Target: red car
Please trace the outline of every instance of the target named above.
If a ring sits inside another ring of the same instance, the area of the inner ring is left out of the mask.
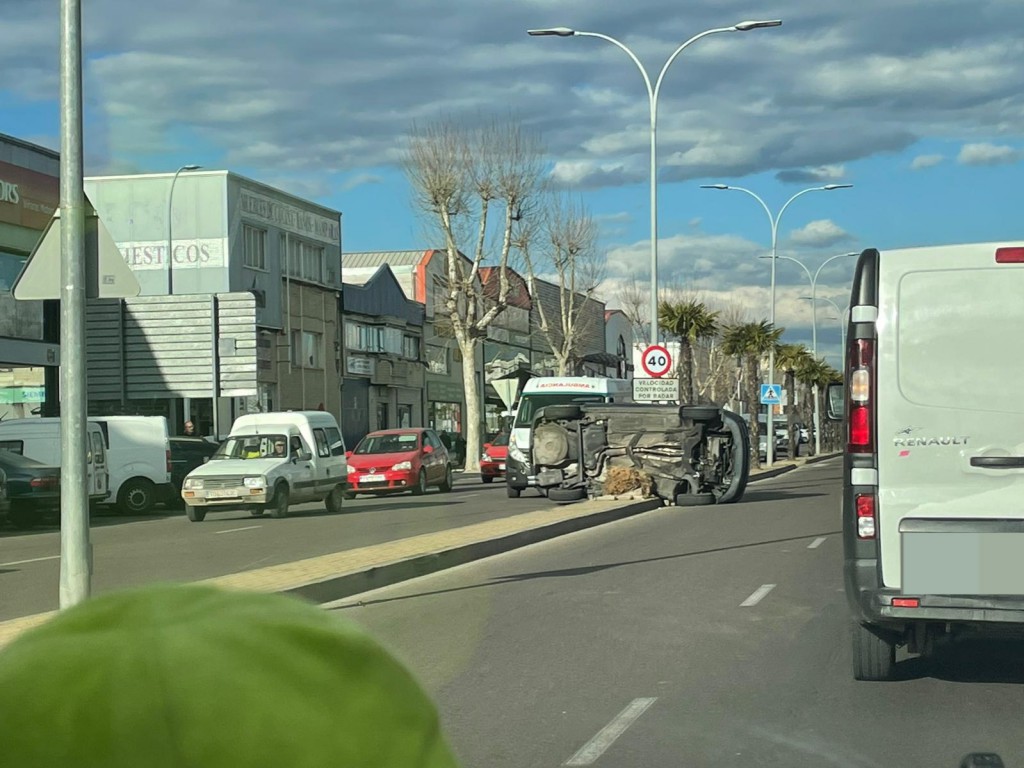
[[[505,473],[509,438],[508,433],[501,433],[495,437],[492,442],[484,444],[480,465],[481,476],[484,483],[491,483],[496,478],[504,477]]]
[[[448,452],[436,433],[431,429],[410,428],[376,431],[366,435],[352,451],[347,452],[348,466],[348,488],[344,497],[351,499],[358,493],[369,494],[409,491],[422,496],[430,486],[436,486],[443,492],[451,492],[453,485],[452,469]]]

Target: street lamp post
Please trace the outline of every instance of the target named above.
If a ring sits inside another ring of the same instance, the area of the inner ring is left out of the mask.
[[[582,31],[561,27],[528,30],[528,35],[567,37],[575,36],[599,38],[613,44],[627,54],[641,72],[649,97],[650,131],[650,307],[651,318],[650,337],[651,345],[659,342],[658,325],[658,304],[657,281],[658,258],[657,213],[657,148],[656,133],[658,97],[664,77],[669,67],[682,51],[697,40],[716,33],[746,31],[762,28],[781,26],[781,20],[763,20],[759,21],[746,21],[727,27],[709,29],[694,36],[677,47],[665,63],[653,87],[647,71],[636,55],[624,44],[615,38],[599,33]]]
[[[173,229],[172,212],[174,189],[179,175],[185,171],[194,171],[200,169],[202,166],[194,164],[189,164],[180,167],[173,176],[168,199],[168,249],[167,253],[168,263],[167,292],[169,296],[173,294]]]
[[[841,357],[845,354],[848,316],[850,309],[849,303],[845,309],[841,309],[834,300],[822,297],[816,300],[823,301],[831,305],[836,311],[838,320],[840,324],[841,336]]]
[[[746,188],[722,184],[700,185],[706,189],[737,191],[745,193],[754,198],[763,207],[769,218],[771,226],[771,234],[770,323],[774,329],[775,322],[776,288],[777,240],[779,222],[786,209],[798,198],[807,193],[818,191],[830,191],[852,187],[852,184],[831,184],[804,189],[790,197],[775,216],[760,196]],[[774,460],[774,428],[773,409],[770,405],[767,410],[767,450],[766,454],[767,464],[771,466]],[[775,369],[775,351],[773,345],[769,352],[768,385],[774,385]]]

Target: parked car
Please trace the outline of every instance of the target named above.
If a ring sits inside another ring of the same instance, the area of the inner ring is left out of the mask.
[[[59,521],[60,489],[60,467],[50,466],[7,450],[0,450],[0,466],[5,478],[5,491],[9,501],[9,519],[16,528],[29,528],[41,522]]]
[[[348,456],[348,490],[345,498],[352,498],[358,493],[369,494],[410,491],[418,496],[424,494],[429,486],[435,486],[444,492],[452,491],[453,479],[450,454],[434,430],[419,428],[374,431],[365,436]]]
[[[0,422],[0,449],[24,456],[48,466],[61,466],[61,423],[58,417],[11,419]],[[88,444],[86,472],[89,497],[92,503],[107,502],[111,495],[110,481],[106,443],[103,430],[93,418],[86,423],[86,433]]]
[[[489,442],[484,444],[480,464],[481,479],[485,483],[491,483],[496,478],[501,478],[505,477],[509,438],[509,433],[500,433]]]
[[[186,476],[193,470],[203,465],[217,452],[219,445],[205,438],[191,437],[170,437],[171,461],[171,483],[173,491],[167,499],[171,502],[181,504],[180,493]]]

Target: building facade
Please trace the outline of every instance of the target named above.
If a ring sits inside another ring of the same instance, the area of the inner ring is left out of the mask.
[[[514,270],[507,268],[504,274],[508,284],[504,307],[488,326],[482,347],[485,384],[484,389],[484,408],[485,434],[494,434],[508,426],[508,416],[512,403],[506,403],[492,383],[517,371],[529,370],[531,363],[531,329],[530,324],[532,301],[526,280]],[[501,294],[501,273],[498,267],[483,267],[481,271],[484,301],[484,310],[488,311],[495,306]]]
[[[237,387],[232,396],[194,397],[190,376],[210,381],[210,371],[201,371],[170,349],[157,350],[151,362],[168,396],[129,400],[122,406],[129,411],[167,414],[175,434],[187,419],[194,422],[199,433],[223,435],[238,414],[263,410],[323,409],[341,418],[341,337],[339,307],[341,292],[341,213],[224,170],[180,173],[86,178],[86,192],[139,281],[142,297],[176,297],[178,304],[205,301],[202,297],[249,292],[254,298],[255,309],[250,338],[235,341],[235,349],[255,348],[255,379],[252,387]]]

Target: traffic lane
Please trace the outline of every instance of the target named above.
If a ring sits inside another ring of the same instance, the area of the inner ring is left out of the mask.
[[[815,572],[808,562],[821,559],[827,542],[838,539],[839,464],[833,462],[795,471],[785,477],[785,485],[797,484],[793,491],[778,490],[782,477],[757,483],[743,504],[686,509],[669,507],[340,602],[338,612],[362,624],[410,665],[438,701],[446,728],[466,765],[526,766],[562,764],[634,703],[658,698],[610,749],[630,742],[627,737],[671,691],[706,688],[716,680],[741,689],[752,680],[731,673],[732,658],[758,659],[762,639],[749,629],[756,607],[740,608],[761,586]],[[667,763],[622,759],[608,765],[658,765]],[[817,573],[813,579],[827,599],[835,597]],[[795,615],[805,621],[814,609],[802,606]],[[713,715],[687,713],[696,722]]]
[[[119,525],[104,525],[96,519],[91,530],[94,556],[93,592],[99,593],[126,586],[169,580],[198,580],[396,540],[533,511],[552,504],[545,499],[508,500],[502,486],[480,484],[458,484],[451,494],[432,491],[419,498],[408,494],[345,501],[342,514],[328,514],[322,504],[296,505],[293,516],[282,520],[225,512],[211,513],[203,523],[190,523],[182,513],[143,518]],[[57,529],[0,539],[0,620],[57,608],[60,540]]]

